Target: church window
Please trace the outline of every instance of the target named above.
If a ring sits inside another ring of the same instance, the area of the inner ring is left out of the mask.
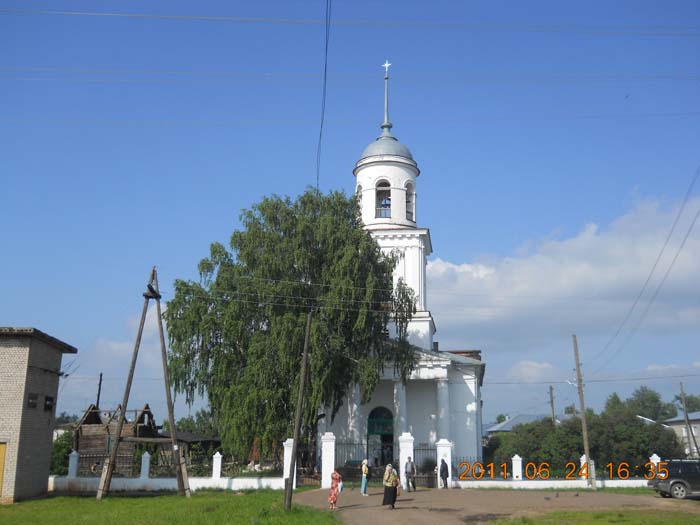
[[[376,189],[376,218],[391,218],[391,189],[389,183],[383,180],[382,182],[378,183]]]
[[[358,204],[359,207],[362,208],[362,186],[358,185],[357,188],[356,193],[356,197]]]
[[[415,221],[415,191],[413,186],[410,182],[406,187],[406,219],[410,221]]]

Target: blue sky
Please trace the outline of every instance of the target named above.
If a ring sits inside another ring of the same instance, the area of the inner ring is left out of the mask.
[[[417,220],[431,230],[434,252],[429,266],[429,298],[442,348],[482,348],[487,367],[484,396],[485,420],[499,413],[547,412],[546,385],[496,385],[572,378],[571,333],[578,333],[586,377],[627,378],[688,374],[685,390],[700,394],[698,340],[700,321],[700,226],[693,232],[651,309],[621,349],[700,206],[700,188],[696,187],[649,288],[634,315],[609,350],[595,358],[619,326],[650,270],[698,165],[700,126],[700,31],[698,2],[588,2],[579,6],[554,2],[435,2],[338,0],[333,3],[326,118],[320,189],[353,190],[352,168],[364,146],[376,137],[382,116],[382,62],[392,61],[391,114],[396,136],[411,149],[420,167]],[[0,260],[0,325],[35,326],[80,348],[76,372],[62,387],[58,409],[79,412],[92,399],[98,372],[106,375],[104,405],[117,403],[133,342],[143,286],[151,266],[156,263],[166,300],[175,278],[196,278],[196,266],[212,241],[226,241],[238,223],[238,213],[268,194],[296,195],[314,182],[323,60],[324,2],[305,0],[258,2],[0,1],[0,120],[3,256]],[[132,399],[135,405],[147,400],[164,416],[155,341],[151,332]],[[586,395],[596,409],[614,389],[625,395],[644,383],[672,398],[680,378],[590,384]],[[266,21],[165,19],[7,12],[14,9],[252,18]],[[554,384],[558,407],[574,400],[575,391],[566,384]],[[615,350],[616,358],[597,372]]]

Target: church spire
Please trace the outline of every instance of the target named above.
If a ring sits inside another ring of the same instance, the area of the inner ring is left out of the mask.
[[[388,93],[389,67],[393,64],[390,64],[387,59],[386,62],[381,66],[385,68],[384,83],[384,120],[380,127],[381,127],[383,131],[381,135],[383,137],[389,137],[394,138],[390,131],[393,126],[389,120],[389,106]]]

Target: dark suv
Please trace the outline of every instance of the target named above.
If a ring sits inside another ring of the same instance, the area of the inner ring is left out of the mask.
[[[700,460],[667,460],[665,465],[669,475],[664,479],[655,478],[647,483],[648,487],[653,489],[663,497],[671,497],[679,499],[683,499],[692,494],[696,493],[700,493]]]

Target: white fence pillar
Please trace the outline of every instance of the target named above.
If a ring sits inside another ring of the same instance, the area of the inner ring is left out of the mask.
[[[74,449],[69,455],[69,460],[68,471],[67,478],[76,478],[78,473],[79,453]]]
[[[402,481],[402,486],[404,490],[408,490],[407,484],[408,482],[405,472],[405,466],[409,457],[415,462],[414,451],[414,438],[409,432],[403,432],[399,438],[399,459],[400,465],[397,466],[397,471]]]
[[[590,463],[590,478],[594,480],[595,480],[596,476],[595,462],[592,458],[589,463]],[[586,462],[586,456],[584,453],[580,458],[580,467],[583,468],[583,467]],[[587,477],[581,475],[580,479],[584,479],[583,480],[587,479]]]
[[[336,438],[332,432],[325,432],[321,438],[322,444],[322,454],[321,477],[321,488],[330,488],[331,484],[331,476],[335,468],[335,444]]]
[[[658,472],[657,468],[659,463],[660,463],[661,458],[655,453],[649,457],[649,461],[654,465],[654,472]]]
[[[438,480],[441,481],[439,475],[441,465],[443,458],[447,464],[448,468],[448,487],[451,487],[452,473],[452,443],[446,439],[441,439],[436,442],[437,458]]]
[[[512,476],[513,480],[518,480],[518,481],[522,480],[522,458],[517,454],[511,458],[512,464]]]
[[[222,457],[221,453],[217,451],[213,456],[212,469],[212,478],[217,479],[221,479],[222,461]]]
[[[288,438],[283,444],[284,450],[284,458],[283,463],[284,467],[283,474],[283,479],[292,478],[292,487],[296,489],[296,475],[292,471],[292,450],[294,441],[292,438]]]
[[[140,479],[148,479],[150,474],[150,459],[151,457],[148,451],[145,451],[141,457],[141,464]]]

